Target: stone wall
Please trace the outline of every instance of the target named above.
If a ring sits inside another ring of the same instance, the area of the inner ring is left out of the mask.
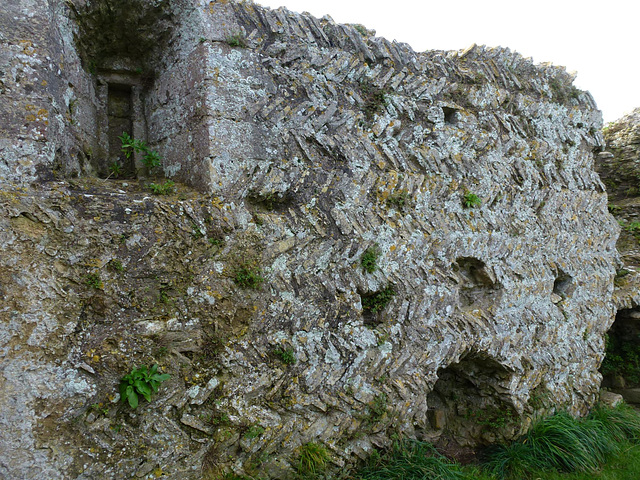
[[[612,322],[617,226],[608,212],[605,189],[593,167],[593,151],[602,149],[601,118],[589,93],[576,90],[564,68],[535,64],[508,49],[474,46],[462,52],[413,52],[408,46],[378,38],[364,28],[234,1],[195,2],[139,3],[159,25],[158,46],[138,63],[87,43],[107,8],[122,9],[121,0],[67,4],[52,1],[33,10],[61,14],[61,34],[43,45],[62,45],[84,92],[82,122],[45,139],[44,150],[105,143],[90,131],[104,103],[94,92],[103,72],[149,75],[143,95],[146,140],[163,156],[163,175],[179,182],[175,195],[154,198],[146,188],[146,179],[97,179],[63,148],[55,181],[5,174],[1,199],[0,277],[13,279],[0,287],[6,300],[1,323],[3,431],[0,435],[0,475],[34,479],[44,470],[50,478],[196,478],[229,470],[284,479],[290,475],[305,443],[323,444],[335,468],[388,443],[394,432],[436,442],[476,446],[515,436],[536,416],[560,407],[583,415],[597,398],[605,334]],[[155,363],[172,376],[152,399],[133,410],[118,400],[117,384],[132,368]],[[7,171],[18,172],[19,161],[4,154]],[[52,176],[54,162],[31,155]],[[142,31],[155,31],[145,15]],[[104,61],[89,69],[99,50]],[[3,99],[1,108],[13,114],[15,109]],[[97,171],[103,159],[88,162]],[[364,255],[375,268],[363,268]]]

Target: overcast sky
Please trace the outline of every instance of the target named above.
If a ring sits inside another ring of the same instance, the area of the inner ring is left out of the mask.
[[[290,10],[300,12],[306,11],[318,17],[328,14],[336,21],[342,23],[359,23],[389,39],[408,43],[417,51],[434,49],[457,50],[466,48],[472,44],[507,47],[533,59],[535,63],[549,62],[566,67],[568,71],[576,71],[579,75],[574,83],[577,87],[591,92],[603,114],[605,122],[615,120],[640,105],[640,0],[610,0],[606,1],[546,0],[521,1],[517,0],[393,0],[256,0],[259,4],[273,8],[285,6]]]

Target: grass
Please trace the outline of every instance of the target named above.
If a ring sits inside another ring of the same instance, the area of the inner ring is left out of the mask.
[[[297,469],[298,473],[305,475],[314,475],[323,472],[326,468],[329,457],[329,453],[325,447],[316,443],[310,442],[300,447],[300,456],[298,460]]]
[[[338,480],[634,480],[640,479],[640,415],[625,404],[614,408],[598,406],[584,419],[576,419],[563,412],[538,421],[526,435],[508,445],[496,447],[487,453],[484,463],[464,466],[442,455],[429,443],[404,439],[396,439],[389,449],[374,452],[355,469],[344,469],[332,476],[318,476],[319,470],[298,468],[299,479],[334,478]]]
[[[575,419],[566,413],[562,412],[537,422],[521,439],[508,445],[498,447],[490,454],[486,469],[497,478],[508,480],[514,479],[545,478],[536,472],[556,472],[589,474],[593,478],[612,456],[620,454],[633,443],[638,443],[640,439],[640,416],[628,406],[621,406],[614,409],[596,407],[589,416],[583,419]]]
[[[363,467],[352,478],[360,480],[384,480],[388,479],[419,480],[429,479],[448,480],[462,480],[466,478],[462,470],[461,466],[443,456],[431,445],[424,442],[406,440],[395,442],[389,451],[381,454],[377,453],[371,456]]]

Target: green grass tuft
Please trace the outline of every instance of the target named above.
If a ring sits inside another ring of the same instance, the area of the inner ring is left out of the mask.
[[[360,480],[389,480],[393,479],[414,480],[436,479],[441,480],[462,480],[466,478],[460,465],[448,459],[442,455],[430,444],[417,441],[406,440],[395,442],[390,450],[385,453],[372,455],[363,468],[359,470],[353,478]]]
[[[300,447],[300,455],[297,466],[298,473],[305,475],[322,473],[326,469],[329,458],[329,453],[325,447],[316,443],[310,442]]]
[[[525,436],[509,445],[497,447],[491,454],[486,468],[499,479],[528,479],[533,472],[555,471],[568,473],[579,472],[593,475],[601,469],[608,459],[621,452],[630,441],[637,442],[640,438],[640,416],[628,407],[620,406],[614,409],[597,406],[590,415],[583,419],[575,419],[564,411],[537,422]],[[543,478],[536,473],[536,477]]]

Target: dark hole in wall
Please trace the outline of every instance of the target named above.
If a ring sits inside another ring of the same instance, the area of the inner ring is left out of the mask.
[[[499,284],[495,282],[488,271],[484,262],[478,259],[471,257],[458,257],[452,266],[452,268],[458,278],[460,302],[462,307],[473,307],[471,306],[485,307],[498,302],[501,297],[502,292]]]
[[[484,355],[471,353],[465,356],[459,362],[438,370],[438,380],[427,398],[429,423],[432,430],[425,436],[435,442],[442,436],[453,440],[463,446],[486,445],[513,438],[517,433],[518,417],[507,390],[512,374],[497,361]]]
[[[573,282],[573,277],[567,274],[560,269],[554,282],[553,291],[556,295],[559,295],[562,299],[566,298],[572,294],[574,289]]]
[[[114,164],[118,164],[121,172],[116,175],[120,178],[131,178],[135,177],[135,168],[134,157],[132,154],[128,159],[122,149],[122,141],[119,137],[125,132],[133,137],[133,117],[132,94],[131,86],[127,85],[109,84],[108,89],[107,111],[108,123],[109,158],[108,165],[109,171],[105,172],[100,172],[103,176],[114,175]]]
[[[628,403],[640,403],[640,395],[628,389],[635,389],[640,386],[640,308],[618,310],[616,318],[606,336],[606,343],[605,358],[600,368],[603,378],[602,386],[620,392]]]
[[[455,124],[457,120],[457,114],[456,116],[457,110],[454,108],[444,106],[446,107],[442,107],[442,108],[444,115],[444,119],[445,123],[451,124]]]

